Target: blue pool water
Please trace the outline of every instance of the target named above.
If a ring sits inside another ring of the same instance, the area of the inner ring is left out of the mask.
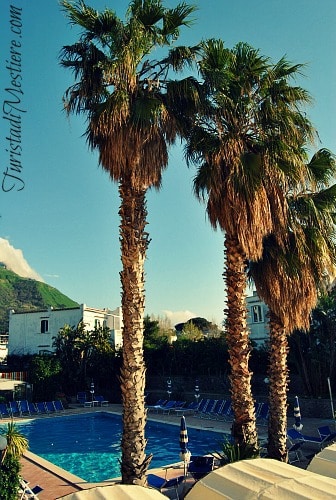
[[[29,449],[34,453],[89,482],[97,482],[120,476],[120,466],[118,461],[121,457],[120,447],[122,428],[121,416],[103,413],[98,414],[74,415],[51,418],[37,419],[18,424],[19,429],[29,440]],[[159,423],[154,421],[147,421],[146,428],[146,437],[148,441],[146,449],[147,454],[152,453],[153,457],[150,468],[158,467],[179,461],[179,426]],[[210,431],[188,428],[189,443],[188,447],[194,455],[206,454],[221,449],[220,444],[223,440],[223,434]]]

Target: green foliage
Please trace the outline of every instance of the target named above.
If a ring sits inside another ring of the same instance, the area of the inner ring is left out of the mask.
[[[30,380],[34,387],[34,395],[35,399],[43,401],[53,399],[55,394],[59,387],[60,375],[62,371],[61,363],[56,357],[49,355],[34,355],[31,360],[30,365]]]
[[[305,332],[297,330],[289,337],[289,344],[290,348],[289,357],[289,364],[293,370],[300,374],[303,384],[306,396],[313,397],[329,397],[327,379],[330,378],[331,384],[334,387],[336,383],[336,290],[334,289],[330,292],[320,297],[318,305],[312,312],[312,319],[309,332]]]
[[[10,455],[15,458],[19,459],[28,448],[29,447],[28,440],[18,429],[13,421],[7,423],[7,430],[5,433],[7,441],[6,455]]]
[[[30,311],[47,308],[49,305],[55,308],[66,307],[76,307],[78,304],[54,288],[44,283],[33,280],[34,279],[23,278],[8,269],[0,267],[0,333],[4,332],[8,332],[8,311],[11,309],[22,312],[26,311]]]
[[[157,347],[159,345],[166,344],[168,340],[169,333],[160,326],[159,320],[155,320],[151,319],[149,315],[144,316],[144,347],[148,349]]]
[[[19,458],[11,454],[7,453],[4,458],[3,462],[0,467],[0,496],[1,500],[17,500],[20,482],[19,483],[20,463]]]
[[[191,323],[186,323],[183,328],[180,336],[177,340],[186,339],[192,340],[194,341],[203,339],[203,334],[201,330],[196,326],[195,326],[193,322],[189,322]]]
[[[62,374],[63,384],[74,393],[79,390],[83,390],[87,385],[87,380],[93,377],[97,380],[97,374],[101,366],[101,359],[110,360],[114,359],[115,354],[110,342],[110,331],[106,328],[99,328],[92,331],[87,331],[82,321],[77,327],[72,327],[65,325],[54,339],[53,344],[55,348],[55,353],[62,367]]]
[[[251,445],[245,443],[241,444],[237,443],[233,443],[229,441],[227,437],[225,437],[221,445],[221,451],[212,453],[212,455],[219,459],[221,465],[224,465],[242,460],[258,458],[260,455],[258,449]]]
[[[191,376],[198,377],[203,375],[208,376],[213,376],[221,378],[226,376],[229,368],[228,363],[227,345],[225,339],[221,337],[219,338],[204,338],[204,340],[198,342],[185,338],[183,340],[174,342],[171,344],[158,344],[150,349],[145,348],[145,357],[148,375],[161,375],[165,376],[170,375]]]

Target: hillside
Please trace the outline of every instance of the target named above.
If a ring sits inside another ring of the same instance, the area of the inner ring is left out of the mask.
[[[23,278],[11,271],[3,267],[0,267],[0,333],[8,332],[8,323],[9,311],[13,309],[18,312],[43,309],[49,306],[56,308],[69,308],[79,306],[77,303],[49,285],[27,278]]]

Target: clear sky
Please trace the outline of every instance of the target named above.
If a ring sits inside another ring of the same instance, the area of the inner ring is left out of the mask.
[[[58,65],[58,54],[63,45],[70,44],[77,40],[77,32],[68,23],[56,0],[0,0],[0,97],[2,112],[0,123],[0,217],[0,262],[11,252],[23,260],[47,282],[78,302],[94,307],[108,307],[113,309],[120,305],[120,255],[118,225],[118,189],[98,166],[96,155],[88,151],[82,134],[85,128],[84,118],[75,117],[67,118],[62,110],[62,94],[72,82],[72,74]],[[196,315],[220,323],[223,318],[225,295],[222,275],[224,263],[223,235],[211,229],[206,219],[204,207],[194,199],[192,192],[193,169],[185,166],[182,147],[178,145],[171,149],[169,166],[163,177],[161,192],[150,192],[148,196],[148,228],[151,239],[146,266],[146,313],[171,317],[173,324]],[[294,63],[306,63],[305,77],[297,82],[312,94],[315,103],[307,112],[319,132],[320,142],[316,148],[325,147],[336,152],[335,136],[336,128],[336,0],[197,0],[194,27],[183,29],[179,44],[195,44],[203,38],[221,37],[230,48],[240,41],[249,43],[275,62],[284,55]],[[18,107],[22,170],[14,188],[9,192],[10,178],[4,174],[9,166],[9,107],[5,104],[15,96],[21,98]],[[88,4],[100,10],[107,6],[123,18],[128,0],[88,0]],[[12,87],[8,62],[10,58],[22,75],[22,94],[8,91]],[[170,0],[164,5],[175,6],[177,2]],[[10,16],[10,4],[15,8]]]

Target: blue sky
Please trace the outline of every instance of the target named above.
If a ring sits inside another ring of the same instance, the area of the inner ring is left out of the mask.
[[[58,65],[58,54],[63,45],[70,44],[77,40],[77,31],[72,28],[55,0],[2,0],[0,6],[0,98],[2,106],[9,96],[6,90],[10,85],[9,71],[6,67],[11,48],[18,52],[22,71],[21,120],[22,171],[20,175],[25,184],[24,189],[5,192],[0,187],[0,238],[9,242],[10,247],[22,252],[25,260],[45,281],[79,302],[84,302],[90,306],[115,308],[120,305],[120,257],[118,223],[119,201],[117,187],[98,166],[96,155],[88,151],[82,135],[86,126],[82,117],[67,118],[62,110],[62,94],[72,82],[72,75]],[[173,324],[193,316],[201,316],[218,323],[222,321],[225,297],[222,275],[224,262],[223,235],[211,229],[206,219],[204,207],[195,200],[192,193],[193,169],[185,167],[181,145],[171,148],[169,166],[163,177],[161,192],[150,192],[148,196],[148,228],[151,239],[146,266],[146,313],[171,317]],[[336,79],[336,0],[234,0],[198,0],[194,27],[183,29],[179,44],[194,44],[204,38],[221,37],[230,48],[240,41],[247,42],[275,61],[284,55],[294,63],[306,63],[305,76],[297,82],[312,94],[315,103],[307,112],[319,132],[320,142],[316,148],[325,147],[335,151],[336,111],[335,83]],[[8,120],[3,117],[0,121],[0,142],[1,182],[9,161],[7,136],[9,132]],[[107,6],[115,10],[120,17],[124,16],[128,1],[90,0],[88,4],[100,10]],[[20,34],[10,31],[10,5],[22,10],[22,27],[15,28]],[[0,260],[4,259],[4,246],[0,246]],[[168,1],[166,6],[174,6],[177,2]]]

